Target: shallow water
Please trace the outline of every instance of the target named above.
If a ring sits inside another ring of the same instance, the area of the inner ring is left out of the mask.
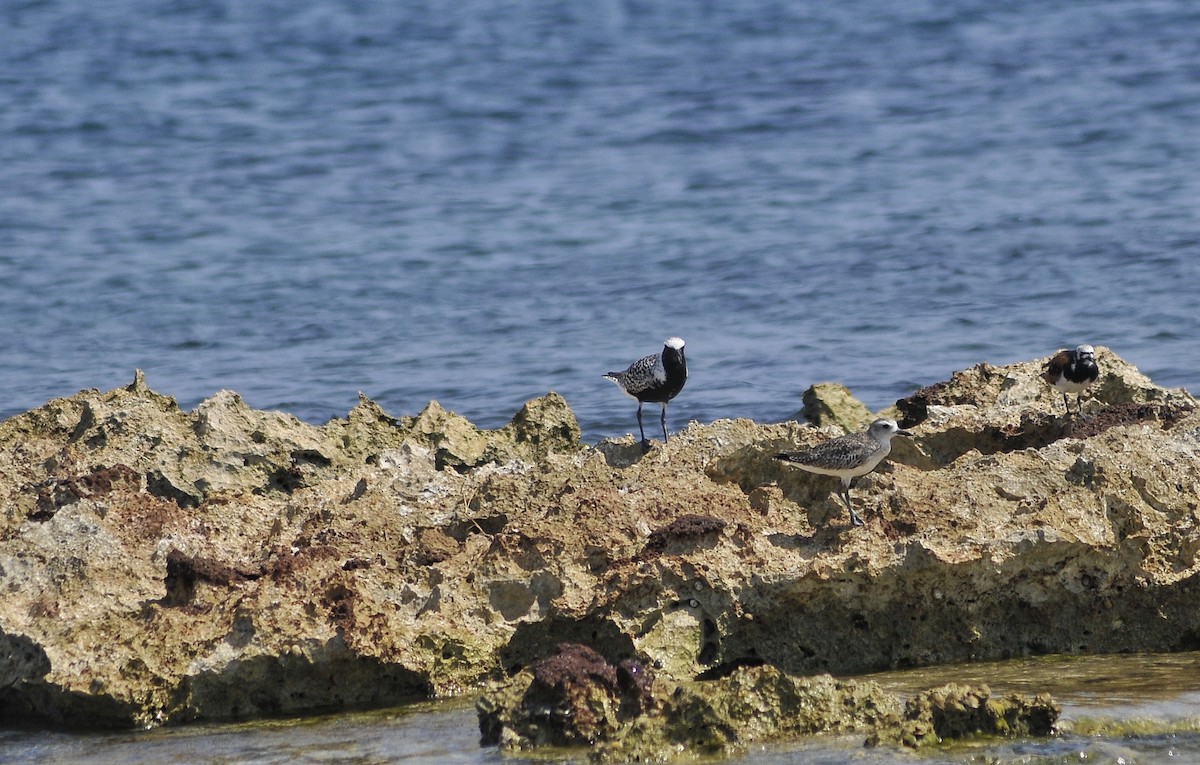
[[[292,762],[364,764],[369,763],[483,763],[503,761],[496,749],[480,749],[474,711],[469,705],[460,703],[436,703],[391,710],[307,719],[234,725],[200,725],[140,732],[91,734],[47,733],[0,733],[0,761],[7,763],[87,763],[91,765],[155,765],[172,762],[214,765],[285,765]]]
[[[840,380],[876,409],[971,364],[1032,359],[1080,342],[1110,346],[1164,385],[1198,387],[1200,238],[1200,9],[1190,0],[1055,2],[700,3],[683,7],[617,0],[582,3],[366,3],[314,0],[269,5],[218,0],[107,0],[102,4],[25,0],[0,7],[0,384],[2,416],[87,387],[115,388],[144,368],[150,385],[190,407],[223,387],[240,391],[255,408],[282,408],[314,423],[347,413],[363,390],[395,415],[417,412],[431,398],[487,427],[503,425],[525,400],[554,388],[568,397],[590,441],[635,429],[633,409],[600,374],[658,349],[670,333],[687,339],[692,380],[671,409],[671,426],[741,415],[769,422],[793,416],[811,382]]]
[[[958,765],[967,763],[1005,765],[1050,765],[1056,763],[1117,763],[1200,762],[1200,653],[1042,658],[884,673],[867,677],[904,694],[951,682],[988,684],[994,693],[1049,691],[1063,707],[1062,722],[1073,731],[1051,739],[969,742],[917,752],[890,747],[864,749],[861,736],[817,737],[787,744],[758,747],[722,762],[738,765],[865,763],[871,765]],[[501,756],[495,748],[479,748],[476,717],[470,702],[454,701],[372,712],[240,725],[200,725],[140,732],[89,734],[0,731],[0,762],[24,765],[71,762],[93,765],[150,765],[173,762],[213,765],[285,765],[289,763],[440,763],[532,765],[547,760]]]

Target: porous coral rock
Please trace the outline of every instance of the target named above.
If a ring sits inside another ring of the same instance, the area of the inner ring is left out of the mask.
[[[464,693],[488,678],[522,672],[566,641],[586,645],[617,667],[624,658],[657,671],[656,682],[682,687],[697,675],[719,679],[752,668],[805,676],[1063,652],[1167,651],[1200,647],[1200,416],[1187,392],[1158,389],[1110,350],[1097,348],[1103,374],[1081,416],[1063,414],[1060,398],[1039,379],[1041,360],[966,370],[926,397],[907,440],[874,472],[857,480],[853,497],[867,525],[850,529],[828,478],[785,469],[769,455],[834,436],[839,429],[733,419],[693,425],[642,455],[629,440],[582,447],[571,410],[556,393],[533,400],[504,428],[484,431],[433,404],[415,416],[393,417],[365,398],[344,418],[319,426],[249,408],[232,393],[221,393],[188,413],[138,380],[113,392],[85,391],[0,422],[0,641],[12,657],[0,663],[0,713],[13,720],[116,726],[326,710]]]

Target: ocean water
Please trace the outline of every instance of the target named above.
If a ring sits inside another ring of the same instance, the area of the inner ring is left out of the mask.
[[[686,338],[691,381],[670,409],[671,426],[740,415],[770,422],[792,417],[810,383],[839,380],[875,409],[977,362],[1010,363],[1084,342],[1111,347],[1163,385],[1200,388],[1200,310],[1200,7],[1188,0],[1023,3],[992,0],[833,3],[592,1],[583,3],[164,0],[13,0],[0,9],[0,417],[85,388],[121,386],[141,367],[151,386],[190,407],[223,387],[239,391],[253,407],[285,410],[314,423],[347,413],[362,390],[395,415],[416,413],[431,398],[489,428],[504,424],[525,400],[557,389],[574,406],[588,442],[636,429],[631,403],[599,375],[658,349],[669,334]]]

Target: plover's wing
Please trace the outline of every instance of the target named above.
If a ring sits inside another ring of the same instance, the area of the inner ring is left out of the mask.
[[[654,354],[637,360],[621,373],[617,373],[618,381],[627,392],[635,394],[665,382],[666,374],[659,354]]]
[[[628,380],[633,373],[645,364],[653,362],[657,355],[652,355],[638,360],[629,365],[626,369],[617,371],[611,371],[604,374],[603,377],[618,381]]]
[[[865,433],[855,433],[833,439],[799,451],[791,452],[782,452],[776,455],[777,459],[827,470],[848,470],[864,463],[880,448],[879,444]]]

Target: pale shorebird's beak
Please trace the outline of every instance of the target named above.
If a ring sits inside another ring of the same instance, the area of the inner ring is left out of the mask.
[[[911,438],[915,435],[911,432],[906,430],[901,429],[897,430],[895,434]]]

